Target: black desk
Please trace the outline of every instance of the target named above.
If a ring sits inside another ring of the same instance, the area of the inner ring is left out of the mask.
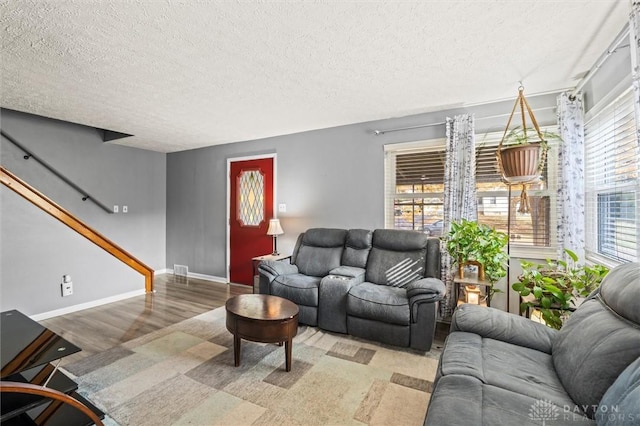
[[[54,389],[69,395],[88,407],[102,419],[104,414],[76,392],[77,384],[56,368],[63,357],[81,351],[78,347],[16,310],[12,310],[0,313],[0,380],[8,382],[29,383]],[[93,424],[84,414],[66,405],[59,404],[41,396],[18,393],[3,393],[0,403],[0,423],[13,425],[28,424],[39,416],[48,418],[48,424],[83,425]]]

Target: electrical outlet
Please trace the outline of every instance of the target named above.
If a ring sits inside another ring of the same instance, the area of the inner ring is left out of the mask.
[[[73,292],[73,284],[70,280],[69,282],[65,282],[61,283],[61,291],[62,297],[72,296]]]
[[[118,213],[119,211],[119,207],[118,205],[114,205],[113,208],[113,213]]]
[[[122,212],[124,213],[128,213],[128,206],[124,205],[123,207],[122,205]]]

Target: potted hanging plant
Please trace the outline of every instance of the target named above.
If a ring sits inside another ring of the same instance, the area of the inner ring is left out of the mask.
[[[512,183],[519,183],[533,180],[539,177],[545,164],[549,140],[561,140],[559,135],[548,131],[540,131],[534,128],[525,128],[520,126],[510,130],[504,137],[505,146],[500,148],[500,152],[503,174],[505,179]]]
[[[451,222],[451,229],[446,237],[446,248],[459,267],[459,275],[462,279],[464,272],[464,266],[468,264],[474,264],[478,266],[478,278],[482,280],[486,279],[493,284],[506,275],[506,262],[509,256],[503,251],[507,244],[508,238],[506,234],[486,225],[463,219],[459,222]]]
[[[533,113],[524,95],[524,87],[520,86],[513,110],[510,115],[502,138],[498,146],[496,157],[502,179],[508,184],[522,184],[534,182],[539,179],[546,163],[546,156],[548,148],[547,141],[551,139],[560,139],[558,135],[548,132],[541,131]],[[519,106],[522,122],[519,127],[511,128],[511,122]],[[527,115],[531,121],[532,128],[528,126],[526,120]]]
[[[522,275],[518,277],[519,281],[511,286],[521,297],[522,301],[520,305],[521,313],[530,309],[536,309],[540,311],[542,318],[549,327],[560,329],[564,321],[571,311],[575,308],[577,299],[586,297],[599,286],[602,280],[609,271],[607,267],[598,264],[592,265],[579,265],[577,256],[572,250],[564,249],[570,260],[557,259],[553,260],[547,259],[545,263],[539,264],[522,260],[520,262],[523,269]]]

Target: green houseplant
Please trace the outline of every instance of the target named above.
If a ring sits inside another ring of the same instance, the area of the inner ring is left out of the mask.
[[[509,256],[503,251],[507,244],[508,238],[506,234],[498,231],[486,225],[464,219],[459,222],[451,222],[451,229],[446,237],[446,249],[460,267],[469,262],[473,262],[482,266],[486,279],[493,284],[506,275],[506,262]]]
[[[504,140],[506,147],[510,146],[532,144],[538,143],[544,146],[551,140],[556,140],[561,141],[561,137],[556,133],[544,130],[541,130],[542,140],[539,136],[535,128],[516,126],[507,133]]]
[[[575,303],[575,297],[585,297],[598,287],[609,270],[604,265],[578,265],[578,257],[573,251],[565,249],[566,254],[570,260],[557,259],[553,260],[547,259],[545,263],[539,264],[522,260],[520,262],[524,272],[519,278],[519,282],[513,283],[512,288],[524,298],[520,306],[522,312],[533,307],[540,310],[542,318],[548,326],[557,329],[561,328],[564,320]]]

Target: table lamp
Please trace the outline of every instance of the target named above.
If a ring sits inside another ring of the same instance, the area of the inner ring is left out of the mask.
[[[267,235],[273,235],[273,251],[272,255],[280,255],[277,251],[277,236],[283,234],[284,232],[280,224],[279,219],[270,219],[269,226],[267,231]]]
[[[466,302],[469,303],[479,305],[480,303],[480,290],[477,286],[473,285],[475,286],[467,286],[466,289]]]

